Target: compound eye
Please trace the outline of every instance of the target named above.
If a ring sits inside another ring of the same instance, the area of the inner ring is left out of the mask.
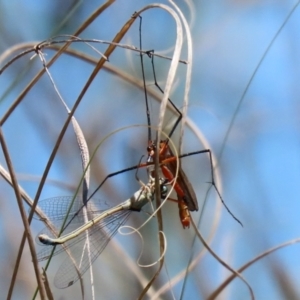
[[[164,185],[162,186],[161,187],[161,197],[164,198],[165,198],[168,192],[168,188]]]

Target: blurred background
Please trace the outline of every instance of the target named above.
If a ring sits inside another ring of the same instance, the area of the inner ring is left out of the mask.
[[[218,182],[224,200],[234,215],[244,224],[243,228],[229,215],[211,189],[205,203],[206,193],[210,186],[210,165],[207,155],[197,155],[182,159],[182,165],[196,192],[200,209],[192,215],[206,239],[215,230],[210,243],[213,250],[235,270],[267,249],[299,237],[300,227],[298,215],[300,188],[298,181],[300,173],[299,92],[300,8],[295,9],[288,22],[284,22],[298,1],[249,1],[176,1],[190,25],[193,39],[193,71],[188,116],[205,136],[215,157],[216,170],[220,175]],[[74,114],[83,131],[91,154],[102,143],[91,164],[91,191],[95,189],[108,174],[137,164],[147,150],[147,127],[133,127],[122,130],[106,139],[107,135],[120,128],[137,124],[147,125],[143,91],[110,72],[101,70]],[[3,130],[18,180],[27,193],[33,198],[50,155],[67,115],[48,77],[44,75],[4,123]],[[31,42],[37,43],[59,34],[73,34],[92,12],[104,2],[66,1],[60,3],[46,0],[42,2],[13,0],[0,3],[1,54],[20,43]],[[158,267],[142,269],[135,264],[142,247],[139,237],[117,234],[93,265],[96,278],[96,294],[99,299],[136,299]],[[296,244],[280,250],[257,262],[243,273],[258,299],[299,299],[299,246]],[[168,283],[187,267],[191,258],[196,257],[203,249],[192,228],[183,230],[179,220],[177,204],[167,203],[163,208],[164,231],[167,238],[166,266],[145,298],[173,299]],[[23,230],[23,226],[13,190],[4,180],[0,180],[0,223],[2,234],[0,238],[0,288],[4,296],[7,292]],[[70,126],[62,142],[49,174],[40,199],[73,194],[82,175],[80,154],[74,133]],[[183,293],[183,278],[172,289],[176,299],[205,299],[231,274],[208,253],[204,253],[189,273]],[[63,98],[71,109],[93,69],[93,65],[77,58],[64,55],[49,69]],[[171,56],[176,36],[175,23],[168,13],[159,9],[152,9],[142,14],[142,30],[143,48]],[[40,60],[31,53],[19,59],[1,74],[1,119],[24,88],[42,67]],[[110,6],[80,37],[90,39],[111,40],[133,13],[151,2],[120,0]],[[130,197],[139,187],[134,171],[110,178],[97,193],[96,198],[104,199],[109,205],[115,205]],[[26,246],[12,299],[30,299],[35,289],[36,283],[29,250]],[[140,56],[135,52],[117,48],[107,63],[141,80]],[[154,218],[142,231],[145,247],[141,264],[153,263],[159,256],[159,246],[157,240],[157,224]],[[250,299],[249,291],[241,279],[236,279],[220,294],[220,299]],[[182,109],[182,104],[186,65],[180,64],[171,96],[176,105]],[[204,147],[187,126],[183,141],[183,152],[200,150]],[[55,299],[79,299],[79,283],[62,291],[51,286]],[[164,87],[170,61],[155,57],[156,73],[160,86]],[[135,23],[120,43],[139,46],[139,21]],[[147,88],[155,90],[150,60],[144,57]],[[150,207],[143,212],[131,214],[129,224],[137,226],[147,218]],[[52,263],[47,275],[51,284],[62,259],[59,255]],[[156,100],[149,98],[153,126],[157,124],[158,106]],[[99,55],[81,42],[71,47],[100,59]],[[34,236],[44,227],[41,221],[33,220],[32,229]],[[166,119],[166,131],[170,130],[175,118],[172,113]],[[282,29],[259,66],[261,60],[275,35],[284,23]],[[55,52],[45,49],[45,58],[48,62]],[[187,60],[187,50],[185,46],[180,57]],[[253,75],[253,80],[243,99],[242,96]],[[145,171],[140,170],[138,176],[145,180]],[[97,45],[97,49],[104,52],[106,45]],[[1,151],[1,166],[7,167]],[[165,285],[165,294],[155,294]],[[88,277],[85,288],[89,300]],[[10,57],[24,51],[18,48]],[[218,212],[222,218],[214,225]]]

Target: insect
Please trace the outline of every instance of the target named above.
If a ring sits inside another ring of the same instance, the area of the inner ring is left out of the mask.
[[[67,225],[60,231],[65,235],[58,237],[58,233],[65,216],[64,210],[68,208],[73,198],[74,197],[58,197],[44,200],[39,204],[57,229],[56,233],[46,228],[42,233],[38,235],[38,239],[41,245],[47,245],[38,254],[38,260],[45,260],[49,258],[53,250],[52,246],[56,246],[53,255],[56,255],[64,251],[69,255],[60,267],[55,276],[54,281],[55,286],[59,288],[65,288],[72,285],[88,270],[91,265],[106,247],[110,240],[118,230],[126,221],[132,211],[139,211],[148,203],[154,200],[155,184],[155,180],[150,175],[148,184],[144,185],[127,200],[118,205],[105,210],[101,210],[101,204],[93,200],[88,201],[86,210],[90,221],[84,224],[84,210],[74,206],[68,216],[68,220]],[[162,199],[167,195],[168,190],[165,179],[160,179],[160,192]],[[79,200],[74,203],[80,203]]]
[[[145,81],[145,77],[143,59],[143,55],[141,51],[140,55],[142,75],[145,94],[145,102],[147,119],[148,129],[148,145],[147,149],[148,155],[148,163],[154,163],[155,154],[157,150],[158,152],[159,161],[161,170],[164,176],[169,182],[173,182],[175,179],[174,189],[176,191],[180,218],[183,228],[188,228],[190,225],[190,211],[198,211],[198,203],[196,194],[193,188],[181,166],[177,166],[177,159],[169,146],[169,141],[180,122],[182,118],[182,113],[170,99],[167,99],[178,115],[178,116],[167,138],[159,142],[159,149],[156,149],[156,141],[151,138],[151,120],[149,110],[149,106],[147,94],[147,89]],[[211,182],[215,189],[221,201],[227,210],[238,223],[242,224],[231,212],[225,203],[221,195],[216,186],[213,173],[213,167],[211,151],[209,148],[191,153],[182,155],[177,158],[181,158],[197,154],[208,153],[209,155],[211,171]],[[146,53],[151,60],[155,87],[156,86],[163,94],[164,92],[158,84],[157,82],[154,61],[154,50],[151,50]],[[141,36],[142,17],[140,17],[140,26],[139,30],[140,36],[140,50],[142,50],[142,34]],[[175,176],[178,167],[178,174],[176,179]]]

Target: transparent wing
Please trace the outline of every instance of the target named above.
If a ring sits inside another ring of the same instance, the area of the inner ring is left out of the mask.
[[[60,220],[64,219],[71,203],[74,197],[71,196],[59,196],[56,197],[45,199],[38,202],[39,207],[48,217],[50,221]],[[106,201],[91,199],[87,204],[90,211],[95,211],[95,214],[99,210],[106,210],[109,206]],[[76,214],[79,210],[82,216],[82,212],[80,209],[83,204],[82,197],[78,197],[80,196],[74,198],[74,202],[70,211],[70,215],[69,219]]]
[[[57,238],[60,231],[65,218],[69,210],[68,218],[67,216],[62,234],[66,234],[73,231],[83,224],[85,219],[84,215],[84,211],[82,209],[82,197],[76,197],[70,211],[69,208],[73,200],[73,196],[61,196],[59,197],[55,197],[43,200],[38,203],[39,207],[44,213],[54,226],[55,232],[46,227],[39,232],[36,238],[36,243],[45,246],[39,241],[38,236],[42,234],[46,234],[52,238]],[[88,214],[89,219],[93,219],[97,215],[101,214],[101,213],[109,208],[108,204],[104,201],[91,199],[87,204],[87,208]]]
[[[45,245],[38,241],[38,236],[36,239],[42,248],[37,255],[38,261],[42,261],[48,259],[54,250],[53,256],[54,256],[70,248],[86,239],[85,233],[82,233],[75,238],[63,244],[64,246],[59,245],[55,246],[55,249],[53,250],[54,246],[50,245]],[[120,218],[121,220],[127,215],[125,210],[112,215],[107,217],[93,226],[91,229],[87,230],[90,235],[95,234],[95,231],[99,231],[98,237],[98,238],[102,239],[102,236],[99,237],[102,233],[102,229],[106,227],[110,228],[110,227],[120,223]],[[69,233],[75,230],[83,224],[83,222],[78,222],[75,217],[74,222],[64,230],[63,234]],[[39,233],[41,234],[45,233],[52,238],[58,237],[51,231],[47,228],[46,228]],[[103,231],[103,232],[105,236],[105,232]],[[88,218],[91,219],[93,218]]]
[[[75,238],[61,245],[54,246],[38,243],[44,247],[38,252],[37,256],[39,261],[48,259],[54,250],[53,256],[65,251],[67,256],[57,272],[54,281],[55,286],[59,288],[66,288],[74,283],[88,270],[90,266],[105,248],[112,237],[117,231],[120,226],[126,221],[131,211],[121,211],[110,215],[109,215]],[[45,234],[56,238],[68,210],[73,197],[68,196],[64,197],[57,197],[40,201],[39,206],[52,222],[56,230],[56,233],[47,228],[43,229],[39,234]],[[62,233],[65,234],[72,232],[85,223],[86,218],[89,220],[93,219],[97,215],[106,210],[109,206],[104,202],[91,200],[87,203],[86,217],[84,216],[84,211],[81,209],[82,205],[81,197],[77,197],[71,210],[67,218],[67,226]]]
[[[71,240],[65,244],[67,251],[71,251],[71,257],[66,257],[66,258],[58,270],[53,282],[57,288],[67,288],[76,282],[89,268],[91,264],[92,264],[105,248],[110,240],[117,231],[120,226],[125,223],[131,211],[122,211],[104,219],[86,231],[80,234],[76,239],[76,243]]]

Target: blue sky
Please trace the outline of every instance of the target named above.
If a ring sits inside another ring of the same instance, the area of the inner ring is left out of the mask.
[[[222,215],[210,246],[233,267],[237,268],[267,249],[299,236],[299,189],[298,180],[300,172],[299,99],[299,8],[295,11],[273,44],[256,73],[243,101],[241,97],[266,49],[297,1],[226,1],[195,2],[191,12],[186,4],[180,6],[188,21],[192,20],[192,30],[194,56],[192,82],[188,115],[206,137],[217,160],[221,179],[218,183],[227,206],[245,224],[243,228],[228,214],[223,206],[217,206],[218,198],[210,191],[199,228],[207,239],[219,208]],[[16,172],[22,186],[33,197],[57,136],[67,116],[48,79],[45,75],[10,117],[3,127]],[[101,71],[84,98],[75,115],[87,139],[91,152],[107,134],[123,126],[145,124],[144,101],[142,92],[113,75]],[[17,43],[45,40],[56,34],[72,34],[100,3],[95,4],[80,2],[73,13],[67,3],[61,7],[51,1],[36,2],[15,0],[1,4],[0,12],[3,38],[0,43],[1,53]],[[105,141],[92,164],[91,188],[95,188],[107,174],[137,163],[146,148],[146,128],[131,128],[120,132]],[[299,274],[298,246],[294,245],[277,252],[255,264],[243,274],[253,289],[257,299],[282,299],[283,295],[275,275],[275,266],[279,268],[299,295],[297,281]],[[97,277],[96,293],[108,300],[112,296],[131,299],[137,297],[142,289],[136,275],[126,264],[115,243],[110,244],[93,266]],[[79,153],[71,128],[67,133],[57,157],[50,171],[41,199],[64,195],[71,195],[79,181],[81,169]],[[195,256],[203,249],[199,241],[192,247],[193,229],[182,230],[176,205],[169,203],[163,209],[165,232],[168,242],[166,265],[171,278],[186,267],[191,254]],[[0,256],[1,276],[3,285],[0,290],[7,289],[13,263],[21,235],[22,225],[13,191],[1,180],[1,227],[5,233],[0,239],[3,251]],[[229,276],[229,272],[206,253],[189,276],[183,299],[204,299]],[[92,70],[92,66],[74,58],[62,57],[50,70],[65,101],[71,107]],[[116,1],[81,37],[111,40],[131,14],[150,2],[146,1]],[[143,49],[153,49],[157,52],[170,48],[174,42],[175,35],[174,22],[166,13],[157,9],[143,14]],[[1,101],[0,111],[2,116],[25,85],[42,66],[36,56],[28,68],[29,54],[10,67],[1,77]],[[205,194],[209,186],[210,176],[209,163],[204,154],[183,159],[182,165],[196,191],[200,209],[204,204]],[[96,195],[114,205],[130,197],[139,186],[131,172],[114,178]],[[35,285],[29,250],[26,251],[15,292],[15,299],[32,295]],[[140,78],[139,57],[133,52],[118,49],[110,58],[110,63]],[[158,252],[156,224],[153,220],[143,232],[147,251],[144,259],[156,260]],[[118,235],[114,238],[135,262],[140,250],[139,238]],[[238,278],[221,294],[228,299],[249,299],[248,290]],[[181,108],[182,102],[185,66],[180,64],[171,98]],[[204,149],[193,133],[187,128],[184,139],[184,152]],[[156,58],[156,69],[160,84],[164,86],[169,63]],[[138,23],[134,25],[122,42],[138,46]],[[54,290],[56,298],[79,294],[77,285],[66,290]],[[169,281],[165,269],[153,289],[158,289]],[[58,257],[48,272],[51,283],[60,262]],[[147,82],[152,89],[151,65],[145,62]],[[7,87],[22,71],[26,72],[7,93]],[[153,125],[158,106],[150,99]],[[182,281],[174,287],[175,298],[179,299]],[[135,223],[144,220],[148,215],[143,213],[133,217]],[[35,235],[43,227],[35,221],[32,226]],[[149,278],[154,271],[135,267]],[[51,50],[45,50],[47,61],[54,54]],[[87,47],[79,44],[78,49],[92,53]],[[233,119],[233,124],[225,141],[225,135]],[[72,12],[68,20],[62,23],[68,12]],[[169,291],[163,298],[172,299]],[[191,214],[197,221],[199,212]],[[186,48],[181,57],[186,60]],[[129,292],[127,286],[136,287]],[[5,165],[2,154],[1,163]],[[17,217],[11,222],[12,215]]]

